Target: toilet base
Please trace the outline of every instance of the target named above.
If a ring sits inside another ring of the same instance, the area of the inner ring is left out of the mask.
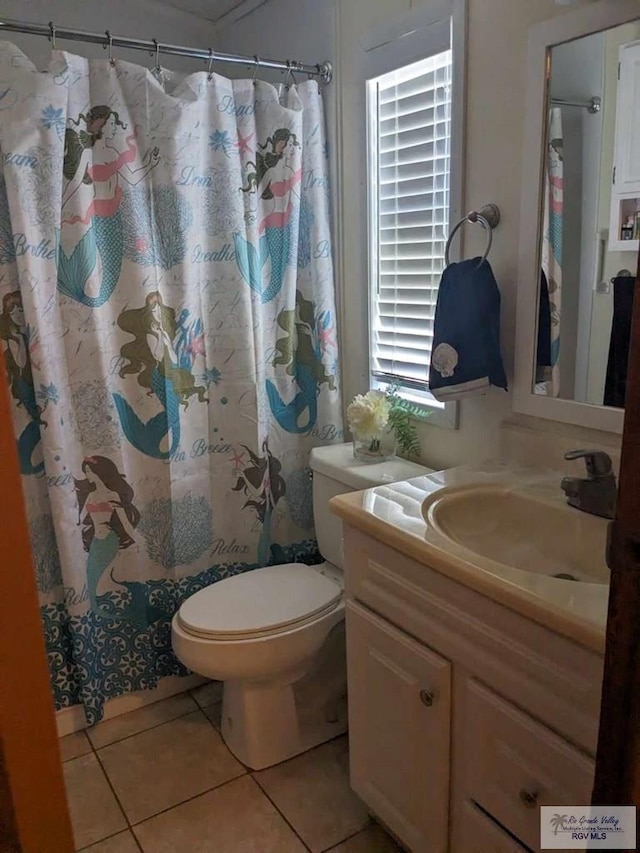
[[[313,668],[302,677],[290,683],[228,681],[224,683],[221,734],[229,749],[241,762],[254,770],[260,770],[286,760],[347,731],[346,671],[343,621],[332,630]]]

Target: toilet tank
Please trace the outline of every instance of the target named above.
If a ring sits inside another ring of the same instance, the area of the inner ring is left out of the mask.
[[[315,528],[320,552],[324,559],[342,569],[342,520],[330,511],[328,504],[332,497],[342,494],[409,479],[430,473],[433,470],[403,459],[395,458],[377,463],[366,463],[356,460],[353,455],[353,444],[349,443],[315,448],[311,451],[310,464],[313,474],[313,505]]]

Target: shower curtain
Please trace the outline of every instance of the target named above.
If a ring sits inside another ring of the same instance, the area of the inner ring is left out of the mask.
[[[536,392],[553,397],[558,397],[560,393],[560,351],[562,291],[562,252],[563,248],[564,182],[562,113],[560,108],[552,108],[549,113],[549,118],[544,197],[544,215],[542,241],[542,287],[546,284],[547,292],[544,296],[544,308],[548,313],[549,342],[548,365],[542,366],[538,358],[538,366]],[[548,309],[546,302],[548,293]]]
[[[316,559],[308,455],[311,446],[342,439],[323,106],[315,81],[281,92],[269,84],[198,73],[157,77],[141,66],[54,52],[47,73],[40,73],[14,45],[0,42],[0,342],[13,401],[14,420],[56,708],[82,703],[89,723],[99,721],[106,699],[155,686],[162,676],[186,673],[171,652],[170,619],[182,600],[202,587],[230,575],[266,564]]]

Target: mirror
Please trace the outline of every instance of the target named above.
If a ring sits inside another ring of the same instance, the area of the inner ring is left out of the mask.
[[[529,32],[523,145],[513,406],[514,412],[622,434],[624,419],[625,373],[631,286],[619,272],[636,270],[639,245],[640,175],[640,8],[637,0],[597,0],[533,25]]]
[[[539,272],[535,350],[531,394],[595,405],[623,408],[624,403],[634,281],[640,237],[640,20],[557,44],[548,51],[549,69],[544,116],[546,124],[539,212]]]

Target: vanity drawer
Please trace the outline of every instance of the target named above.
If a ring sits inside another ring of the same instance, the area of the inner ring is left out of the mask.
[[[454,823],[451,853],[528,853],[527,849],[518,843],[493,821],[472,803],[465,801],[460,810],[458,820]]]
[[[457,761],[464,778],[462,796],[477,803],[525,844],[535,850],[539,849],[540,835],[540,806],[586,805],[590,802],[594,773],[593,761],[549,729],[536,721],[474,679],[468,678],[463,692],[464,704],[458,742],[460,750]]]

